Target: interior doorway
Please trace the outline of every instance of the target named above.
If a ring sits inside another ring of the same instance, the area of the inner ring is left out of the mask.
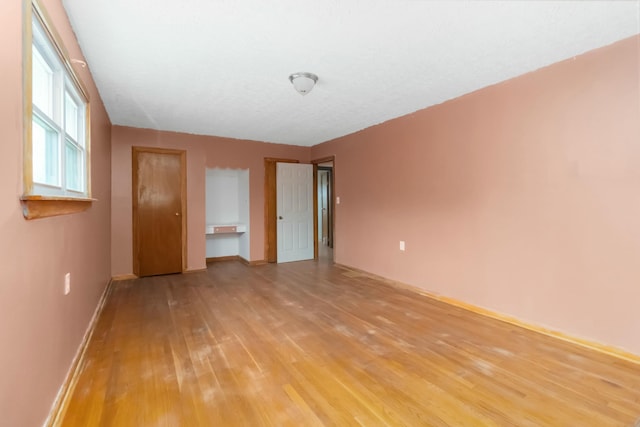
[[[265,199],[265,216],[264,220],[265,226],[265,240],[264,255],[266,263],[277,263],[277,257],[277,181],[276,177],[277,169],[277,163],[299,163],[299,160],[276,158],[264,158],[265,174],[265,185],[264,189]]]
[[[183,272],[186,262],[186,160],[185,151],[142,147],[132,147],[132,154],[133,271],[139,277]]]
[[[333,253],[335,246],[335,164],[334,155],[312,161],[313,169],[313,258],[334,261]],[[265,184],[264,188],[265,200],[265,236],[264,253],[265,261],[269,263],[278,263],[278,236],[277,191],[277,163],[299,163],[298,160],[275,158],[264,158],[265,170]],[[323,215],[321,210],[322,202],[319,198],[321,194],[317,191],[319,184],[318,171],[325,171],[327,182],[325,189],[326,209],[326,226],[322,227]],[[323,243],[322,236],[323,232],[326,238]]]
[[[335,210],[334,199],[334,156],[325,158],[312,161],[315,167],[314,177],[316,193],[315,226],[316,227],[315,252],[317,259],[333,261],[334,235],[334,214]]]
[[[318,172],[317,170],[318,180],[317,196],[318,198],[318,230],[319,244],[333,248],[332,237],[332,224],[331,219],[332,213],[330,202],[332,198],[331,192],[332,168],[324,166],[318,166]]]

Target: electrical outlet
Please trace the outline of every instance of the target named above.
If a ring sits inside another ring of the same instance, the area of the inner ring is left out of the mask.
[[[70,293],[71,287],[71,273],[67,273],[65,274],[64,287],[64,295],[68,295]]]
[[[400,241],[399,243],[399,247],[400,251],[405,251],[405,241]]]
[[[338,204],[339,206],[340,202],[340,198],[338,195],[336,198],[336,204]]]

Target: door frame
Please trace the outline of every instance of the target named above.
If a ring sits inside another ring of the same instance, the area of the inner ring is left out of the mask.
[[[317,190],[318,184],[317,180],[318,164],[329,162],[332,162],[331,181],[330,189],[331,195],[331,200],[330,204],[331,208],[331,228],[332,236],[330,237],[333,244],[333,260],[335,260],[335,250],[336,246],[335,237],[335,219],[336,215],[335,204],[335,171],[336,167],[335,160],[335,155],[333,155],[317,159],[310,161],[313,165],[313,184],[315,196],[314,199],[314,259],[318,259],[318,202],[318,192]]]
[[[187,193],[186,162],[186,151],[182,150],[161,148],[137,146],[132,146],[132,222],[133,240],[132,244],[133,268],[133,273],[138,277],[140,270],[140,262],[139,257],[140,245],[138,233],[138,199],[137,194],[138,178],[137,174],[138,158],[138,153],[171,154],[180,156],[180,168],[181,192],[180,196],[181,202],[181,222],[182,226],[181,233],[182,254],[181,265],[182,272],[185,272],[187,267],[187,220],[187,204],[186,197]]]
[[[277,263],[277,220],[276,177],[276,163],[300,163],[300,161],[295,159],[273,158],[268,157],[264,159],[265,172],[264,185],[264,222],[265,226],[264,243],[264,259],[266,263]]]
[[[333,208],[331,202],[333,199],[332,188],[333,176],[333,167],[319,166],[317,168],[317,174],[323,171],[327,172],[329,187],[327,192],[328,197],[327,204],[327,216],[328,246],[332,248],[333,246]],[[317,197],[318,201],[318,209],[320,206],[320,197],[319,193]],[[318,235],[318,244],[322,240],[322,236]],[[317,225],[320,225],[321,220],[319,215]],[[316,187],[316,193],[318,190]]]

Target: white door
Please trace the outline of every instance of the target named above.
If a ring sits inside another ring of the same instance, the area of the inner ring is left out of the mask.
[[[276,181],[277,207],[277,263],[314,259],[313,208],[313,168],[312,164],[277,163]]]

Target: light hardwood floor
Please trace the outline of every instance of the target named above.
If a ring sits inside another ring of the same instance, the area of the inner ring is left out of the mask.
[[[250,267],[234,261],[210,264],[207,272],[115,282],[95,330],[61,425],[68,426],[352,426],[631,426],[640,415],[640,365],[625,361],[458,308],[321,261]]]

